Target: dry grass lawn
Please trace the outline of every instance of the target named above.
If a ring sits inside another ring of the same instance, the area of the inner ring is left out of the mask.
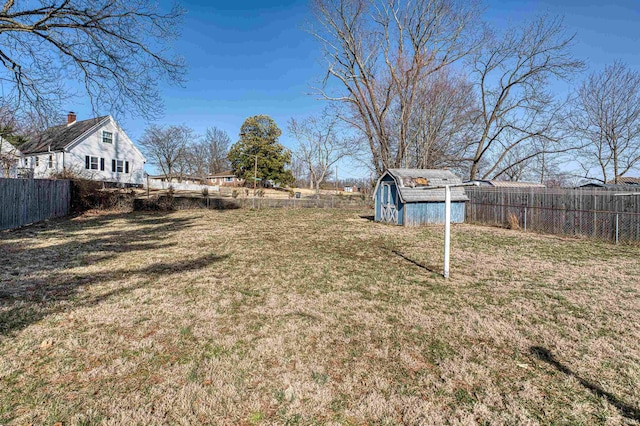
[[[441,227],[403,228],[373,223],[354,211],[276,210],[184,211],[167,214],[111,213],[61,220],[0,234],[0,424],[263,424],[638,424],[640,420],[640,248],[525,234],[521,232],[464,225],[453,227],[452,279],[445,281],[436,272],[442,265]]]

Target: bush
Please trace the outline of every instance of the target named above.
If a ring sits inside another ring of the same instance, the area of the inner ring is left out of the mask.
[[[104,182],[91,180],[83,176],[82,172],[77,172],[71,169],[66,169],[51,176],[54,179],[63,179],[70,180],[71,198],[71,211],[75,213],[80,213],[88,210],[95,209],[107,210],[107,209],[130,210],[133,208],[133,200],[135,197],[135,191],[113,190],[104,190]]]
[[[293,198],[295,196],[295,192],[294,189],[290,189],[289,188],[288,193],[289,198]]]
[[[261,198],[264,197],[265,193],[264,189],[261,188],[257,190],[256,195]]]
[[[202,190],[202,194],[205,198],[206,197],[209,195],[209,188],[207,187],[203,187]]]
[[[235,189],[233,190],[231,195],[234,199],[238,197],[239,193],[239,191]]]

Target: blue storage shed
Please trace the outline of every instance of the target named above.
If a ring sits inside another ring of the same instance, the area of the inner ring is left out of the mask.
[[[445,189],[424,189],[428,187],[436,187],[449,184],[459,184],[463,181],[450,171],[441,169],[388,169],[378,180],[374,191],[375,203],[375,220],[377,221],[407,226],[416,226],[424,224],[444,223],[445,207]],[[469,200],[465,193],[464,187],[451,187],[451,223],[462,223],[465,219],[465,202]]]

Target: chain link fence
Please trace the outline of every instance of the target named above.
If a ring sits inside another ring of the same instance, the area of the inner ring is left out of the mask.
[[[505,227],[550,234],[592,238],[616,243],[640,241],[640,214],[620,212],[585,210],[573,210],[539,207],[476,203],[470,202],[467,214],[467,222]]]
[[[537,189],[489,188],[471,188],[466,192],[470,199],[467,210],[467,222],[505,227],[550,234],[584,237],[619,243],[640,241],[640,195],[635,187],[628,190]]]

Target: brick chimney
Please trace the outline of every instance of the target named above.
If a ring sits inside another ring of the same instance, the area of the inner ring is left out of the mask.
[[[75,112],[71,111],[70,111],[67,116],[68,122],[67,124],[69,125],[73,124],[76,120],[76,116]]]

